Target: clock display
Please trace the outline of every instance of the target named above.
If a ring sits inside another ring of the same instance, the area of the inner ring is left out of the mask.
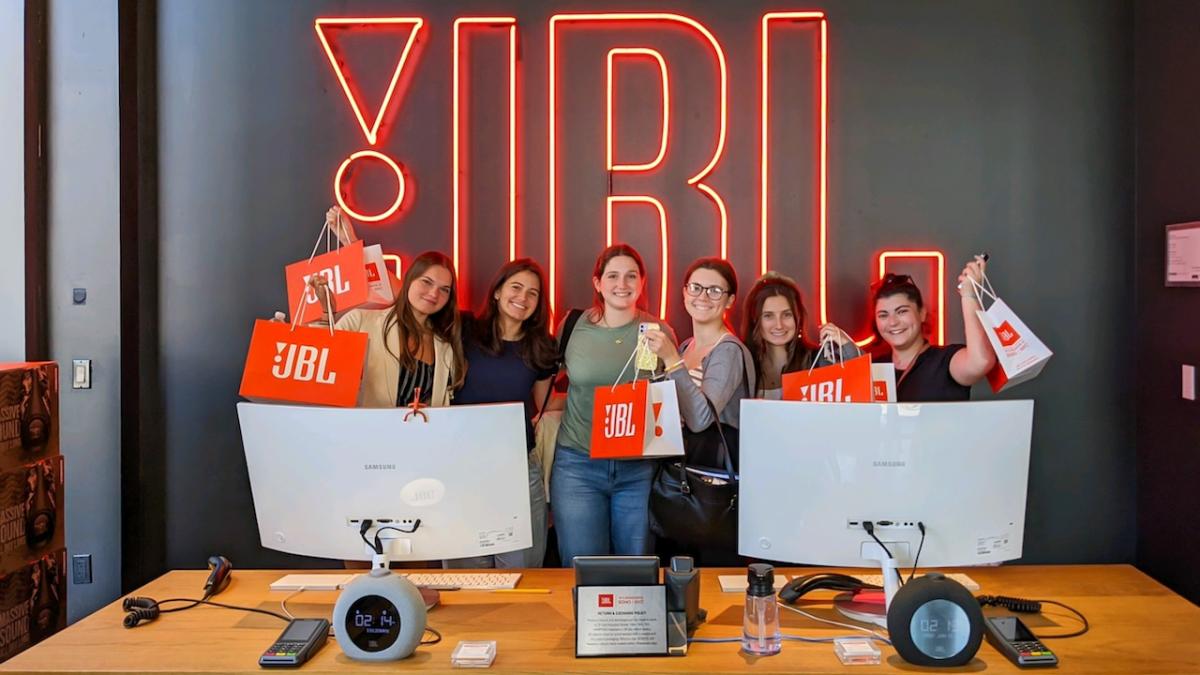
[[[378,652],[386,649],[394,644],[399,634],[401,621],[396,607],[386,598],[376,595],[367,595],[355,600],[346,613],[342,629],[347,637],[362,650],[369,652]]]
[[[920,606],[912,616],[910,624],[910,634],[915,647],[928,656],[935,659],[949,659],[959,654],[966,647],[970,637],[970,621],[962,608],[952,602],[942,599],[934,599]]]

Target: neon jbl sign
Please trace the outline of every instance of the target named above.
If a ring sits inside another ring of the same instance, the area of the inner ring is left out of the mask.
[[[507,258],[518,256],[518,218],[519,110],[544,104],[548,116],[545,130],[546,177],[549,298],[553,310],[559,305],[562,177],[558,175],[561,157],[560,120],[563,91],[571,87],[605,87],[606,98],[604,134],[604,168],[610,176],[645,174],[661,168],[671,142],[671,109],[680,102],[671,93],[671,61],[646,38],[656,29],[692,32],[713,65],[711,104],[692,94],[686,105],[715,105],[716,130],[713,138],[686,140],[705,146],[708,159],[695,165],[676,189],[690,191],[710,204],[718,246],[710,254],[729,256],[729,200],[708,182],[725,153],[729,132],[729,72],[725,50],[717,36],[701,21],[677,13],[653,12],[555,13],[546,24],[547,90],[544,102],[520,101],[518,39],[523,28],[513,16],[473,16],[456,18],[451,27],[451,169],[452,257],[459,272],[463,273],[463,240],[471,225],[462,204],[470,174],[463,160],[468,140],[463,99],[464,74],[470,56],[465,47],[479,31],[501,31],[507,38],[507,100],[502,102],[507,118]],[[405,85],[419,65],[419,55],[431,29],[422,17],[317,18],[315,31],[368,147],[351,152],[334,170],[333,196],[347,213],[365,223],[385,223],[399,218],[411,197],[409,173],[403,161],[379,150],[390,120],[404,103]],[[772,146],[771,53],[781,23],[803,23],[817,30],[815,145],[816,178],[811,187],[817,208],[812,223],[817,244],[818,319],[829,321],[829,279],[828,176],[829,20],[823,11],[767,12],[759,20],[759,108],[758,272],[765,272],[773,263],[768,244],[776,215],[769,207],[768,193],[772,182],[772,157],[781,151]],[[651,65],[657,80],[652,97],[660,99],[662,115],[656,142],[637,153],[622,154],[616,138],[614,90],[624,68],[636,62]],[[354,83],[338,44],[354,31],[396,31],[403,46],[379,107],[368,105]],[[608,49],[603,82],[568,80],[559,70],[567,35],[589,25],[624,30],[632,37]],[[660,318],[666,318],[669,281],[671,214],[658,194],[610,194],[594,206],[604,217],[606,241],[612,243],[619,213],[638,205],[651,207],[657,217],[660,265],[659,288],[648,291],[657,296]],[[395,178],[394,198],[381,210],[366,212],[356,206],[351,178],[355,162],[380,162]],[[877,253],[876,262],[881,276],[890,258],[929,259],[937,268],[938,293],[930,303],[937,319],[936,342],[944,342],[944,255],[938,250],[888,250]],[[871,342],[869,335],[858,344]]]

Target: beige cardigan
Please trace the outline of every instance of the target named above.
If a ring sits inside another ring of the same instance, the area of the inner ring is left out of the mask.
[[[335,325],[336,329],[363,332],[368,335],[366,358],[358,400],[358,407],[377,408],[396,407],[400,370],[398,358],[394,354],[400,354],[398,331],[394,328],[384,337],[384,325],[389,309],[352,309],[337,320]],[[434,350],[435,354],[431,406],[442,407],[449,405],[453,393],[448,386],[452,379],[451,365],[454,360],[451,345],[435,335],[434,340]]]

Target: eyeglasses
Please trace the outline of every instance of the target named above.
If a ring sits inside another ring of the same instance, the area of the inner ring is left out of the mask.
[[[720,299],[730,292],[718,286],[704,286],[695,282],[685,283],[684,289],[687,294],[692,297],[697,297],[704,293],[710,299],[715,301]]]

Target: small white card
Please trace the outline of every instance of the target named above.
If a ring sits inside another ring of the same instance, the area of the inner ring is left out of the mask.
[[[665,585],[648,586],[582,586],[576,588],[576,657],[602,656],[667,655]]]

